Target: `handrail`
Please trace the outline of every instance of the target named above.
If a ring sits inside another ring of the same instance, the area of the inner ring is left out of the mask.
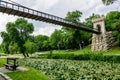
[[[24,6],[15,4],[10,2],[2,1],[0,1],[0,7],[7,9],[15,10],[19,12],[20,11],[21,12],[25,12],[23,13],[27,14],[25,13],[30,14],[36,17],[32,17],[34,18],[37,17],[35,16],[40,17],[46,20],[46,19],[50,20],[55,21],[53,22],[50,21],[49,22],[54,24],[56,23],[53,23],[56,22],[58,22],[56,24],[61,25],[63,24],[63,26],[64,26],[68,25],[69,27],[83,30],[94,33],[98,34],[101,33],[96,30],[93,30],[93,29],[81,26],[77,24],[71,23],[73,22],[68,21],[63,18],[56,16],[46,13],[32,9]],[[58,23],[59,22],[59,24]]]

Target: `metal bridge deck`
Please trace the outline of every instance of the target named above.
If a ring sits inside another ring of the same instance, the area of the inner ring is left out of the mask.
[[[93,33],[98,34],[99,34],[101,33],[97,31],[90,28],[84,27],[80,25],[74,24],[71,22],[65,20],[65,19],[52,15],[38,11],[33,9],[27,8],[27,7],[12,3],[4,1],[0,1],[0,12],[6,13],[9,14],[23,17],[32,19],[41,21],[50,23],[54,24],[68,27],[76,29],[82,30]]]

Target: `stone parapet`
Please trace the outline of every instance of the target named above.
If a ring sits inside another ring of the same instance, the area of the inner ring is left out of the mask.
[[[6,75],[2,73],[0,73],[0,80],[13,80],[11,78]]]
[[[93,23],[100,22],[106,19],[105,18],[103,15],[101,18],[96,19],[92,20]]]

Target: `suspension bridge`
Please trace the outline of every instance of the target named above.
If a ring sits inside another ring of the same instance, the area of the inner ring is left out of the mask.
[[[23,17],[36,20],[50,23],[54,24],[68,27],[81,30],[97,34],[99,34],[101,33],[97,30],[96,30],[86,27],[83,26],[78,24],[75,24],[66,20],[63,18],[56,16],[46,13],[33,9],[26,7],[10,0],[8,1],[6,1],[0,0],[0,12],[12,15]]]

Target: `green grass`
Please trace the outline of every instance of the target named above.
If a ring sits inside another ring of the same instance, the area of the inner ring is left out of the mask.
[[[2,64],[6,63],[6,60],[4,59],[0,59],[0,67],[4,67],[4,65]]]
[[[60,53],[57,51],[59,50],[53,50],[53,54],[85,54],[86,53],[91,52],[91,47],[89,46],[81,50],[74,50],[68,51],[64,50],[60,50]],[[106,54],[120,54],[120,47],[112,47],[110,50],[106,51],[101,51],[101,53]],[[50,51],[45,51],[43,52],[40,53],[46,54],[50,54]],[[98,50],[97,52],[93,52],[95,53],[99,53]]]
[[[7,73],[6,74],[14,80],[52,80],[48,78],[50,77],[48,77],[41,72],[32,68],[28,68],[30,69],[27,71],[19,71]],[[0,67],[4,67],[4,65],[2,64],[6,63],[6,59],[0,59]]]
[[[27,71],[19,71],[6,73],[8,76],[14,80],[51,80],[49,78],[39,71],[32,68],[28,68],[30,69]]]
[[[90,46],[89,46],[85,48],[80,50],[68,50],[70,51],[64,50],[60,50],[60,53],[59,52],[58,50],[53,50],[52,53],[54,54],[82,54],[86,52],[90,52],[91,51]],[[50,51],[45,51],[43,52],[40,53],[46,54],[50,54]]]
[[[109,50],[104,53],[106,54],[120,54],[120,47],[115,47],[117,46],[113,47]]]

